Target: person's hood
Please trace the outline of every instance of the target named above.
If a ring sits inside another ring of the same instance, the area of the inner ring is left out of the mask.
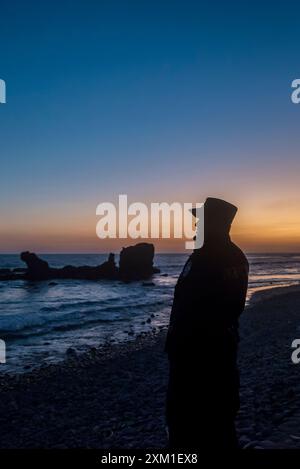
[[[204,204],[204,238],[207,239],[211,237],[219,237],[220,235],[229,234],[230,228],[237,211],[237,207],[230,203],[218,198],[208,197]],[[197,216],[197,209],[193,208],[192,212],[194,216]]]

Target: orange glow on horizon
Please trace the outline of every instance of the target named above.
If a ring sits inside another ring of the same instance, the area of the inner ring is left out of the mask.
[[[141,242],[152,242],[155,246],[157,252],[181,252],[190,253],[185,248],[185,239],[110,239],[100,240],[96,235],[96,225],[99,218],[96,214],[97,201],[87,201],[64,203],[57,206],[51,206],[38,210],[29,207],[26,211],[14,212],[8,211],[3,218],[6,222],[0,226],[0,253],[18,253],[24,250],[47,253],[48,252],[66,253],[119,252],[122,247]],[[300,252],[300,198],[298,194],[298,186],[291,180],[290,185],[286,184],[281,190],[281,194],[274,195],[270,188],[265,185],[265,181],[259,185],[256,180],[255,194],[249,191],[250,195],[240,192],[235,185],[235,195],[230,191],[205,191],[205,194],[223,198],[236,204],[239,209],[231,231],[232,240],[247,252]],[[204,194],[197,196],[187,192],[184,201],[200,201],[205,199]],[[160,200],[172,202],[171,196]],[[150,196],[147,200],[142,201],[149,206]]]

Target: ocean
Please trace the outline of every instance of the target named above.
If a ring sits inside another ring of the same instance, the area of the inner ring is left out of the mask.
[[[6,364],[0,364],[0,373],[13,372],[22,372],[44,364],[57,362],[65,357],[66,350],[71,347],[79,353],[102,344],[132,340],[137,334],[168,325],[174,287],[179,274],[187,258],[187,254],[156,254],[155,265],[161,269],[161,273],[154,276],[152,280],[155,285],[145,285],[145,281],[127,284],[117,281],[91,281],[59,280],[53,284],[48,281],[35,282],[23,281],[0,281],[0,338],[6,342]],[[254,291],[272,287],[293,285],[300,282],[300,254],[249,254],[250,272],[248,299]],[[40,256],[54,267],[61,267],[65,265],[97,265],[105,261],[108,255],[86,254],[51,254]],[[18,255],[0,255],[0,268],[9,268],[24,267]]]

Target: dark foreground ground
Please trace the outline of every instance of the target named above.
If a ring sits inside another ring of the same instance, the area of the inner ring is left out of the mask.
[[[163,351],[165,330],[139,339],[127,345],[102,348],[79,357],[71,356],[61,364],[48,366],[36,371],[13,377],[0,377],[0,448],[110,448],[162,448],[166,446],[164,410],[167,376],[167,360]],[[300,447],[300,365],[294,365],[291,360],[291,342],[300,336],[300,290],[296,288],[280,289],[280,294],[270,296],[269,292],[257,295],[257,301],[245,311],[241,323],[240,367],[241,371],[241,408],[237,423],[242,446],[267,448],[271,447],[286,448]]]

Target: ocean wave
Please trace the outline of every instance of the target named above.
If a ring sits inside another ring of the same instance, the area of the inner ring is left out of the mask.
[[[47,322],[47,318],[43,315],[35,313],[29,314],[24,313],[15,314],[11,315],[8,314],[0,317],[0,334],[2,334],[11,331],[20,331],[24,329],[33,327],[42,326]]]
[[[137,302],[128,305],[115,305],[109,306],[99,309],[86,309],[86,306],[95,306],[96,302],[92,302],[86,301],[79,304],[70,303],[66,305],[61,305],[65,308],[45,307],[41,308],[40,312],[28,313],[5,314],[0,317],[0,335],[3,337],[21,335],[22,330],[27,335],[31,333],[35,334],[37,328],[43,328],[46,334],[51,330],[65,330],[76,327],[84,327],[92,323],[105,323],[132,319],[140,314],[155,311],[163,305],[166,305],[166,300],[157,300],[159,301]],[[83,307],[85,304],[85,310],[77,306]],[[102,306],[104,302],[99,302]]]
[[[165,302],[163,300],[159,300],[144,302],[132,301],[132,298],[126,298],[127,304],[125,305],[119,302],[124,300],[122,299],[101,300],[95,301],[75,301],[63,303],[56,305],[45,306],[40,309],[41,312],[58,312],[76,308],[77,310],[81,310],[81,308],[87,308],[91,307],[94,308],[97,306],[99,307],[99,311],[105,312],[106,311],[112,311],[119,310],[121,311],[132,308],[143,308],[149,306],[159,306]]]
[[[82,301],[74,299],[72,302],[66,302],[58,304],[58,305],[54,303],[48,306],[45,306],[40,309],[40,311],[47,312],[58,311],[62,311],[67,309],[76,307],[103,306],[112,302],[115,299],[103,300],[92,300]]]

